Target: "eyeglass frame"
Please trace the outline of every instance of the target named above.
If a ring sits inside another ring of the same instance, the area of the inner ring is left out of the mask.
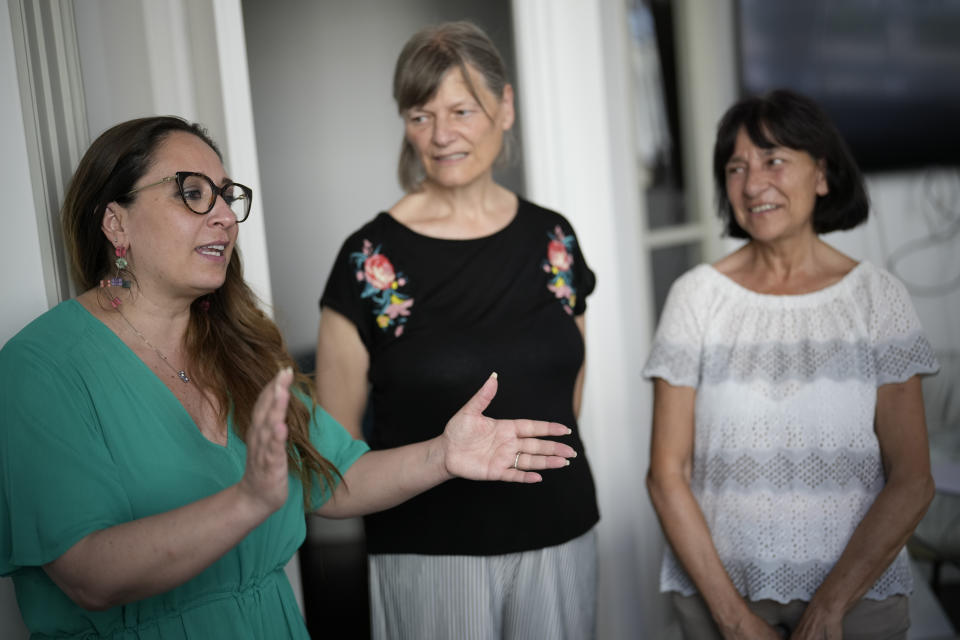
[[[166,177],[156,182],[135,188],[125,194],[124,197],[131,196],[144,189],[173,181],[177,182],[178,192],[185,206],[193,213],[200,215],[206,215],[216,206],[216,197],[220,196],[229,207],[232,201],[240,200],[236,198],[228,202],[224,192],[228,187],[235,186],[242,190],[244,199],[249,203],[243,218],[235,218],[238,224],[246,220],[249,216],[252,205],[252,189],[244,185],[230,180],[218,187],[210,177],[200,172],[184,171],[178,171],[174,175]],[[204,211],[198,211],[191,207],[184,194],[183,187],[185,179],[191,176],[195,176],[205,179],[209,184],[214,195],[208,208]]]

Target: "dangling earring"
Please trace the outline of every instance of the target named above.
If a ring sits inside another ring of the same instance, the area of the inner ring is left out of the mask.
[[[117,269],[117,278],[120,278],[121,271],[125,270],[128,264],[126,259],[127,247],[123,245],[119,245],[115,247],[115,254],[116,256],[115,265]],[[124,288],[129,288],[129,281],[123,281]]]
[[[115,258],[116,276],[114,277],[100,281],[100,288],[113,287],[121,287],[125,289],[129,289],[131,285],[131,281],[122,278],[122,271],[126,269],[128,263],[126,259],[127,247],[122,245],[115,245]],[[120,305],[120,301],[118,297],[114,297],[111,301],[112,306],[116,308]]]

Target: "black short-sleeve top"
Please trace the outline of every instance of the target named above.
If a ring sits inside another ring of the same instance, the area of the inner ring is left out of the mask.
[[[344,315],[354,324],[369,354],[370,410],[365,433],[372,449],[391,448],[440,435],[448,419],[475,393],[493,370],[499,373],[499,391],[485,414],[495,418],[525,418],[556,421],[572,427],[573,433],[560,439],[579,451],[569,467],[542,472],[544,482],[528,485],[453,479],[392,509],[365,518],[367,543],[370,553],[493,555],[540,548],[565,542],[589,530],[599,518],[593,481],[571,404],[575,381],[584,359],[584,343],[573,318],[585,312],[585,299],[594,289],[595,277],[583,258],[572,227],[562,215],[520,199],[516,215],[508,225],[487,237],[463,240],[438,239],[417,233],[383,212],[345,240],[319,303]]]

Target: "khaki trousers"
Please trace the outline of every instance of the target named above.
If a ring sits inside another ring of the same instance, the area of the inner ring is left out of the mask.
[[[901,595],[892,596],[880,601],[863,599],[847,613],[843,620],[843,640],[906,640],[910,624],[908,598]],[[697,594],[686,596],[672,592],[672,599],[684,637],[688,640],[723,640],[703,598]],[[769,623],[786,639],[793,632],[806,607],[807,601],[796,600],[783,604],[770,600],[747,602],[752,611]]]

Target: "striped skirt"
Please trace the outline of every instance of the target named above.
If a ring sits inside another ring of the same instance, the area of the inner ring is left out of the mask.
[[[375,554],[370,556],[369,569],[372,637],[376,640],[471,640],[590,639],[596,636],[597,548],[595,529],[562,545],[529,551],[493,556],[436,556],[412,554]]]

